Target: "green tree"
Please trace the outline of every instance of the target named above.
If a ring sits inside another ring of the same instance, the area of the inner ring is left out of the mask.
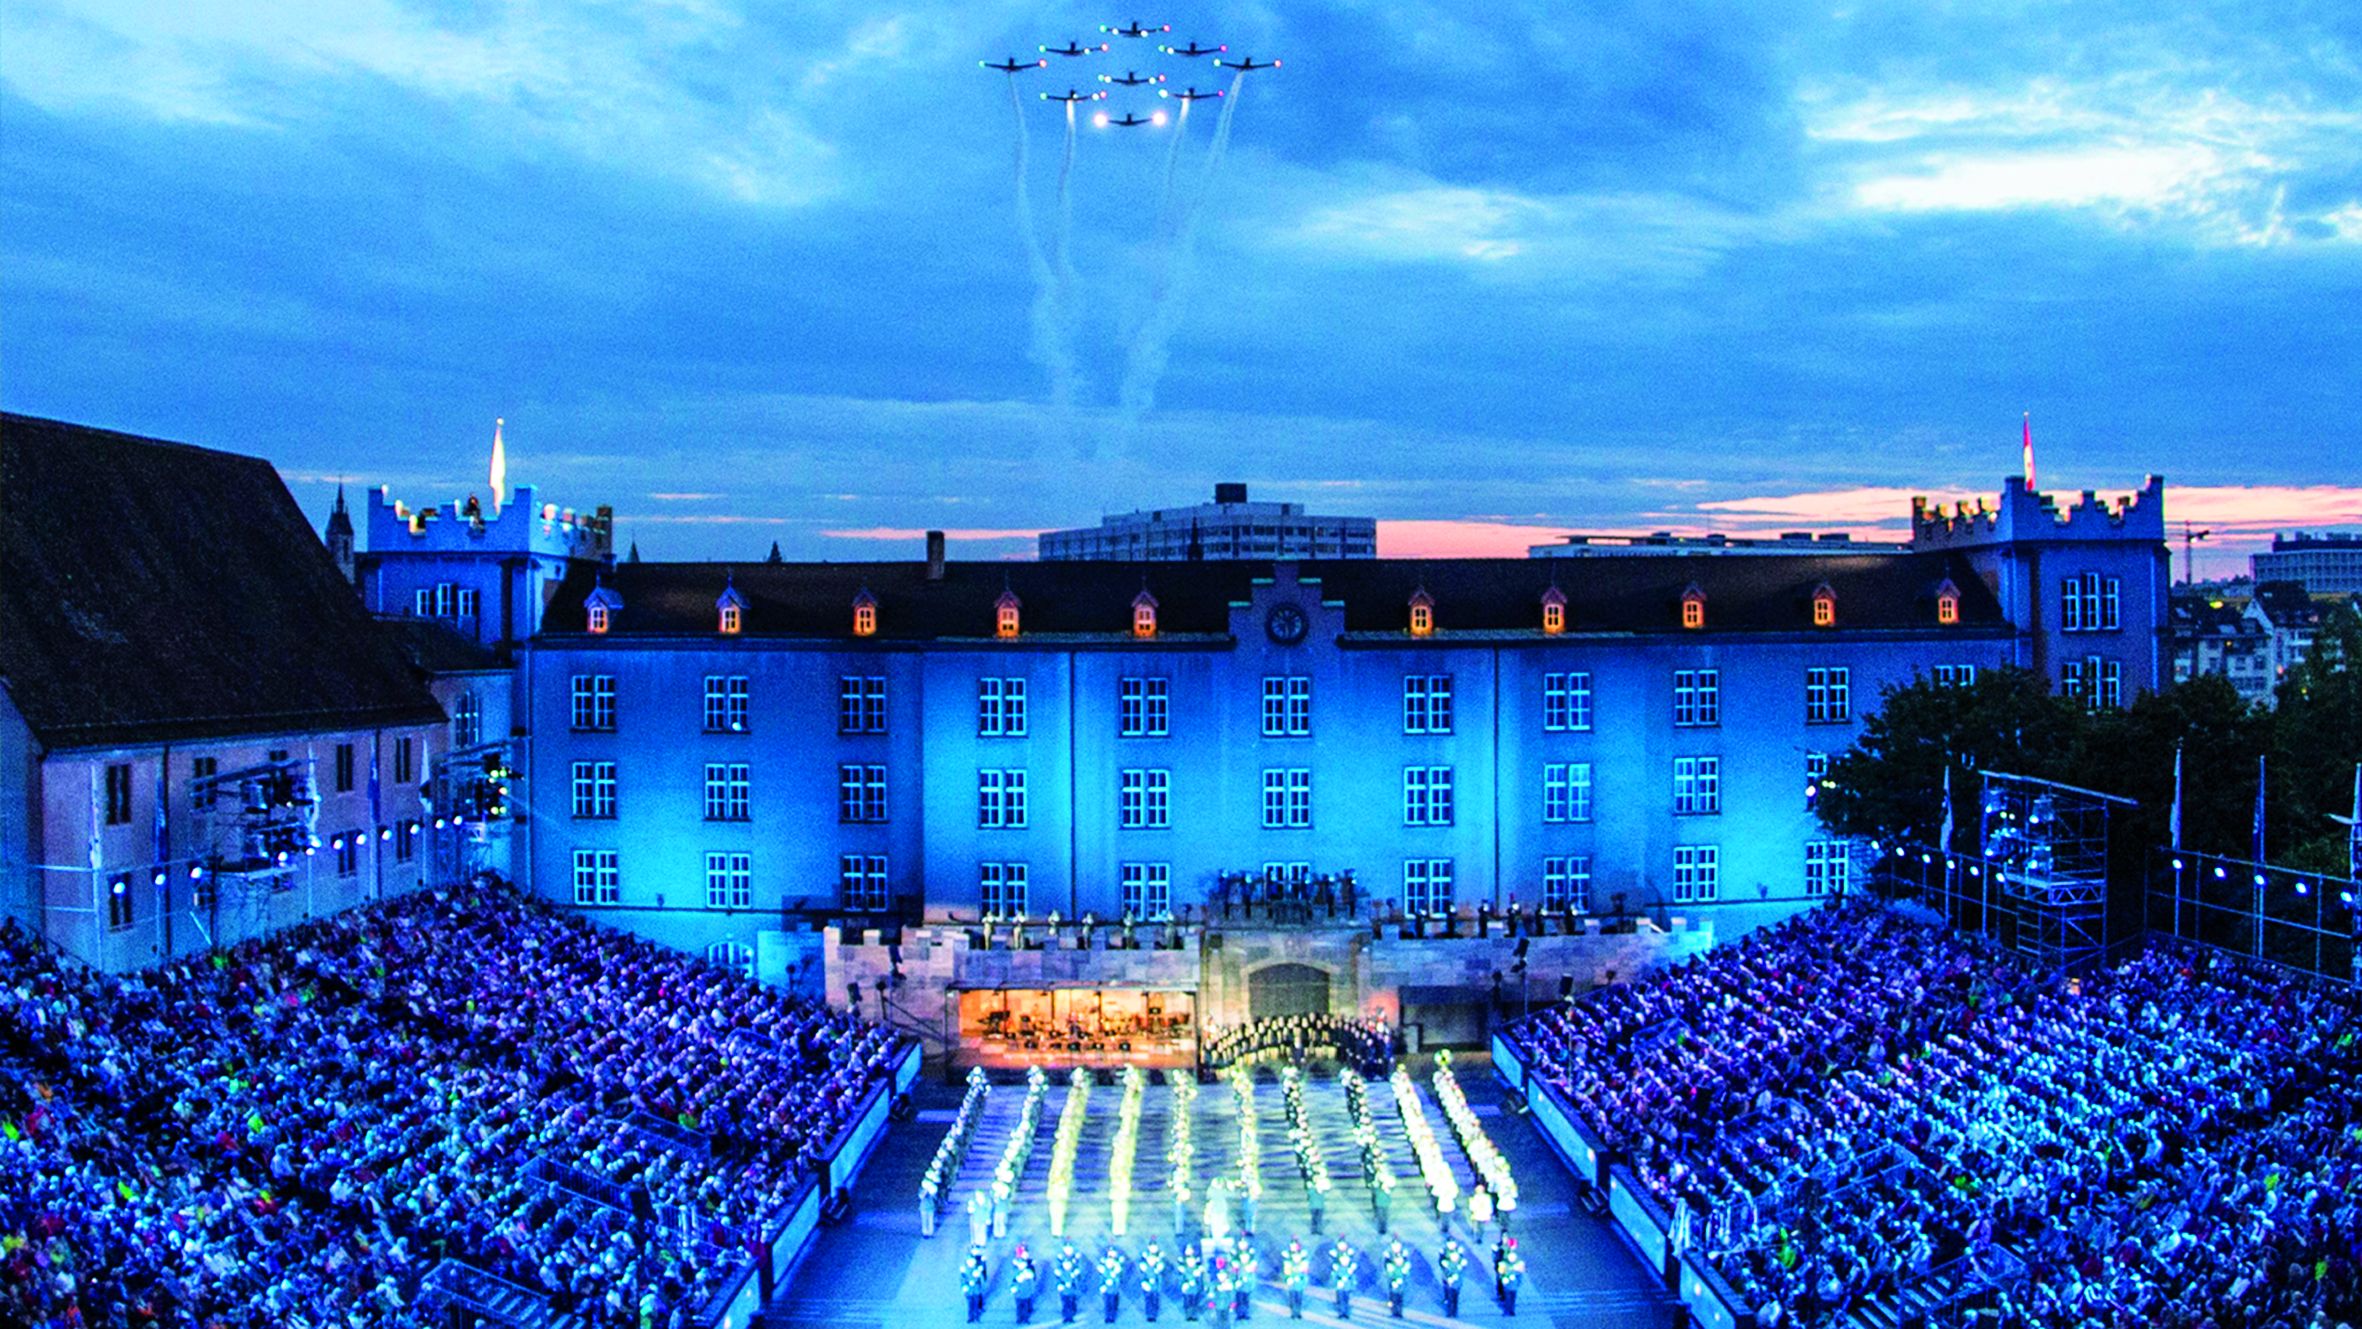
[[[2308,654],[2280,683],[2272,716],[2267,819],[2268,858],[2282,865],[2343,876],[2348,869],[2347,831],[2330,817],[2350,815],[2357,761],[2362,761],[2362,615],[2349,603],[2324,615]]]
[[[2228,679],[2207,675],[2158,693],[2143,693],[2127,710],[2095,714],[2090,721],[2088,742],[2076,784],[2136,800],[2138,807],[2120,810],[2112,817],[2111,840],[2138,851],[2170,843],[2176,751],[2180,751],[2183,782],[2182,846],[2191,850],[2242,857],[2251,849],[2255,762],[2270,738],[2269,720],[2243,701]]]
[[[1967,847],[1979,827],[1979,769],[2074,781],[2094,722],[2080,704],[2053,694],[2043,678],[2025,669],[2006,667],[1986,671],[1968,686],[1943,686],[1926,679],[1882,691],[1878,711],[1866,719],[1857,746],[1835,758],[1815,805],[1820,819],[1835,834],[1866,839],[1934,844],[1941,833],[1945,768],[1949,765],[1957,846]]]

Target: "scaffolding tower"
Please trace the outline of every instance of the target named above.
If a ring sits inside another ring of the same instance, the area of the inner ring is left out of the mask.
[[[2108,889],[2109,814],[2116,805],[2131,806],[2132,800],[2042,779],[1999,772],[1978,771],[1983,781],[1980,851],[2002,894],[2018,905],[2017,950],[2059,971],[2076,971],[2096,960],[2104,951]]]

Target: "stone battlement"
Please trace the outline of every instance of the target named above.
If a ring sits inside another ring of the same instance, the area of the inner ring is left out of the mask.
[[[1980,498],[1973,509],[1963,501],[1951,512],[1916,495],[1912,501],[1912,547],[1919,550],[1971,548],[2013,541],[2163,541],[2166,535],[2162,477],[2150,475],[2141,490],[2109,504],[2088,490],[2062,511],[2056,495],[2031,490],[2022,477],[2008,477],[1997,507],[1989,507]]]
[[[612,508],[602,505],[593,513],[578,514],[574,509],[538,503],[535,486],[519,485],[509,503],[495,507],[472,497],[443,506],[414,509],[390,497],[390,486],[370,491],[367,517],[368,549],[371,554],[507,552],[602,560],[612,554]]]

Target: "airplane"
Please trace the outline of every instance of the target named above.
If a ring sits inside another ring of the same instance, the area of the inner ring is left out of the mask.
[[[1155,33],[1170,32],[1170,25],[1145,26],[1134,20],[1129,26],[1101,25],[1100,31],[1133,38],[1142,38]]]
[[[1218,99],[1226,94],[1220,90],[1202,92],[1191,87],[1179,92],[1160,90],[1159,97],[1181,100],[1185,103],[1203,99]]]
[[[1186,47],[1178,47],[1170,45],[1160,45],[1159,50],[1167,54],[1184,57],[1199,57],[1218,54],[1227,51],[1226,43],[1203,48],[1193,41]]]
[[[1110,49],[1106,42],[1095,46],[1084,46],[1071,41],[1066,47],[1051,47],[1043,44],[1037,48],[1044,53],[1068,57],[1075,57],[1104,52]]]
[[[1138,76],[1135,71],[1127,70],[1122,78],[1105,74],[1098,75],[1100,82],[1131,87],[1163,83],[1167,76],[1160,74],[1145,76]]]
[[[1214,62],[1217,66],[1235,69],[1241,73],[1278,67],[1282,62],[1276,59],[1265,62],[1255,62],[1250,56],[1237,61],[1230,61],[1218,59]]]
[[[1071,87],[1065,94],[1040,93],[1042,99],[1062,102],[1070,104],[1104,99],[1109,94],[1102,92],[1084,93]]]
[[[1159,111],[1148,117],[1142,117],[1135,114],[1128,114],[1119,118],[1112,118],[1103,112],[1094,117],[1094,124],[1100,127],[1118,126],[1123,127],[1134,127],[1142,125],[1163,125],[1166,121],[1165,112]]]
[[[1010,74],[1014,74],[1037,68],[1046,67],[1047,63],[1046,59],[1029,62],[1020,62],[1012,55],[1006,62],[979,61],[982,67]]]

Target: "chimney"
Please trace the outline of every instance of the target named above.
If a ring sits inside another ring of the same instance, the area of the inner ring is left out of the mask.
[[[940,530],[928,530],[926,536],[927,580],[940,581],[944,577],[946,557],[945,548],[945,533]]]

